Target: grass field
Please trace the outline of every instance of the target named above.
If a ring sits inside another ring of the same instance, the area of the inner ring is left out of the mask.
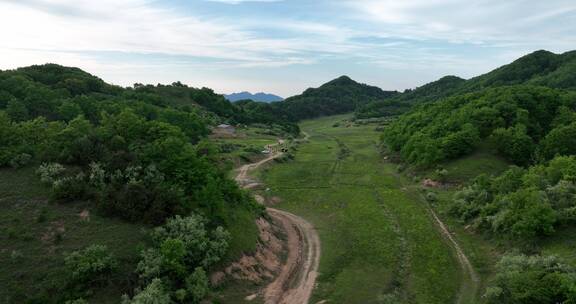
[[[0,170],[0,204],[2,208],[0,215],[0,264],[3,268],[0,272],[0,303],[24,303],[29,295],[37,295],[63,279],[62,268],[65,254],[95,244],[107,245],[111,252],[119,261],[120,267],[108,285],[98,288],[90,299],[90,303],[118,303],[125,288],[130,285],[131,275],[139,258],[140,245],[145,237],[145,230],[142,226],[130,224],[118,220],[101,217],[91,211],[89,221],[83,219],[78,215],[85,210],[90,210],[85,202],[65,205],[48,203],[48,189],[40,184],[33,167],[18,170],[6,169]]]
[[[322,244],[322,252],[319,281],[311,303],[326,300],[330,303],[384,303],[391,298],[413,303],[449,303],[454,301],[460,286],[460,270],[450,247],[435,228],[425,203],[407,188],[408,182],[395,174],[395,165],[383,163],[377,149],[378,135],[374,125],[350,127],[333,127],[335,123],[343,120],[347,116],[336,116],[303,122],[300,127],[311,136],[309,142],[299,145],[295,161],[271,166],[259,174],[270,189],[267,195],[280,197],[283,201],[275,207],[287,210],[305,218],[318,228]]]

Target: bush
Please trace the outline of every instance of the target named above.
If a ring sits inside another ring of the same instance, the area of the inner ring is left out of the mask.
[[[45,163],[41,165],[40,166],[36,172],[40,177],[41,181],[46,184],[51,184],[66,171],[65,167],[58,163]]]
[[[151,283],[146,286],[143,290],[137,291],[135,296],[131,299],[126,295],[123,296],[121,304],[169,304],[173,303],[168,292],[160,279],[154,279]]]
[[[556,257],[552,256],[536,256],[514,255],[505,255],[497,265],[497,273],[493,285],[486,289],[484,296],[488,303],[508,303],[512,304],[537,303],[574,303],[576,296],[573,289],[576,285],[576,273],[573,268],[566,265]]]
[[[219,261],[227,251],[230,234],[221,227],[219,227],[212,231],[209,231],[206,226],[207,222],[205,218],[199,215],[193,214],[191,216],[185,217],[178,216],[168,220],[164,226],[156,228],[152,234],[152,238],[157,247],[169,239],[181,240],[185,248],[187,263],[193,265],[201,265],[204,267],[208,267]]]
[[[30,154],[22,153],[23,154],[19,154],[16,156],[11,160],[10,159],[9,165],[13,168],[20,168],[25,166],[31,162],[32,157]]]
[[[65,257],[65,266],[72,283],[87,284],[99,281],[104,279],[112,273],[117,267],[117,261],[109,252],[107,246],[97,245],[92,245],[83,250],[76,251]]]
[[[89,303],[85,300],[81,298],[78,298],[80,299],[70,300],[65,302],[65,304],[87,304]]]
[[[437,194],[433,192],[428,192],[425,197],[426,199],[429,203],[433,203],[437,201],[438,199]]]
[[[67,177],[61,178],[53,182],[53,184],[51,196],[53,200],[65,202],[77,200],[82,200],[87,198],[88,188],[86,183],[84,174],[80,173],[78,175],[71,177]]]

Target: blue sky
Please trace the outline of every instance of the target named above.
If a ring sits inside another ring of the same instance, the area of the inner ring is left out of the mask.
[[[162,1],[140,0],[0,0],[0,70],[49,62],[80,67],[110,82],[125,86],[135,83],[170,83],[178,80],[196,87],[207,86],[222,94],[246,90],[254,92],[262,91],[289,96],[342,75],[347,75],[359,81],[389,89],[401,90],[418,86],[449,74],[467,78],[487,72],[518,57],[539,49],[545,49],[559,53],[576,48],[576,1],[572,0],[339,0],[176,0]]]

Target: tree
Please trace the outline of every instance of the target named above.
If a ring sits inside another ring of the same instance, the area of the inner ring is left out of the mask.
[[[70,121],[72,120],[83,113],[81,107],[72,101],[68,100],[64,100],[61,104],[57,109],[57,111],[59,115],[62,119],[66,121]]]
[[[492,140],[495,144],[498,150],[498,152],[511,161],[519,165],[528,165],[532,160],[535,148],[535,145],[531,137],[527,135],[526,127],[523,125],[516,125],[515,127],[506,129],[500,128],[495,130],[492,135]]]
[[[540,145],[540,154],[542,158],[546,160],[558,155],[576,155],[576,122],[566,126],[561,126],[557,128],[552,130],[542,141]]]
[[[504,232],[513,238],[518,238],[522,240],[530,240],[538,236],[549,235],[554,232],[554,226],[557,220],[557,214],[548,201],[544,194],[536,189],[522,189],[505,196],[501,199],[501,203],[505,206],[492,220],[492,225],[495,232]]]
[[[14,99],[7,102],[6,112],[10,118],[14,121],[24,121],[28,119],[29,119],[29,112],[25,104],[22,102]]]

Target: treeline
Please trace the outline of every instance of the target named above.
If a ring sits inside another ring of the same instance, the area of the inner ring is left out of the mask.
[[[264,210],[229,177],[227,169],[218,162],[217,152],[205,138],[212,124],[223,122],[238,123],[278,123],[262,108],[247,104],[233,105],[208,89],[192,89],[177,83],[170,86],[140,86],[125,88],[109,85],[97,78],[78,69],[51,65],[42,65],[10,71],[0,71],[0,167],[38,166],[38,177],[51,188],[51,200],[61,203],[87,201],[102,214],[132,222],[161,227],[155,230],[150,248],[144,252],[137,273],[140,279],[134,285],[140,287],[131,298],[124,299],[124,303],[141,303],[148,301],[155,303],[198,303],[208,290],[207,271],[224,256],[235,241],[239,235],[230,235],[227,230],[240,234],[243,230],[229,227],[251,227]],[[116,269],[114,261],[105,248],[96,245],[73,254],[67,258],[62,282],[54,282],[54,289],[47,290],[45,295],[26,295],[33,303],[63,303],[68,300],[90,296],[91,288],[101,286]],[[298,128],[292,123],[282,122],[286,131],[298,134]],[[173,98],[180,93],[181,99]],[[132,274],[126,274],[127,281]],[[70,303],[84,303],[80,300]]]

